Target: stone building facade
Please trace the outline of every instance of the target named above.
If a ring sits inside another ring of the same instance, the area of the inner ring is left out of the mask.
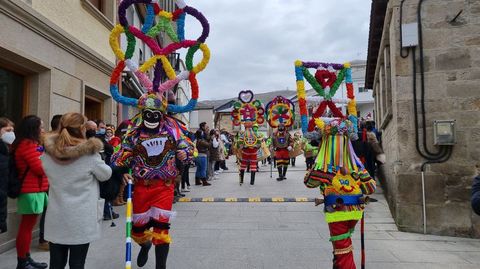
[[[427,233],[443,235],[480,237],[480,218],[473,213],[470,206],[471,187],[472,179],[477,173],[475,167],[480,161],[480,1],[464,0],[435,1],[399,0],[373,0],[372,5],[366,78],[366,87],[373,89],[375,100],[375,116],[378,128],[382,133],[382,143],[387,159],[378,178],[383,184],[390,207],[399,229],[403,231],[423,232],[423,208],[421,166],[427,161],[417,152],[415,130],[419,132],[420,148],[423,153],[422,133],[426,133],[426,146],[430,152],[440,151],[439,147],[433,145],[433,120],[456,120],[456,130],[457,143],[451,147],[452,154],[445,163],[425,165],[425,189],[426,229]],[[423,56],[421,60],[419,46],[401,50],[400,39],[400,24],[415,23],[414,29],[419,29],[417,22],[421,25]],[[424,67],[426,127],[424,131],[421,122],[420,95],[422,74],[419,67],[422,62]],[[419,127],[415,127],[413,84],[415,77],[417,92]]]

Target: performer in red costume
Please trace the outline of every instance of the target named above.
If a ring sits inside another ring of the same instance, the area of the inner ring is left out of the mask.
[[[273,128],[277,128],[277,132],[273,133],[272,140],[273,147],[275,154],[276,166],[279,173],[278,182],[286,179],[286,174],[288,166],[290,162],[290,152],[293,148],[294,142],[287,129],[293,125],[295,118],[295,107],[292,101],[282,96],[277,96],[267,104],[266,109],[267,123]]]
[[[139,101],[139,106],[142,110],[141,114],[132,120],[132,124],[129,128],[120,149],[113,157],[114,166],[130,167],[133,173],[124,175],[126,179],[132,179],[135,183],[135,193],[133,197],[133,220],[132,237],[141,247],[137,262],[138,266],[142,267],[146,264],[148,257],[148,252],[153,242],[155,246],[157,264],[161,264],[165,267],[171,239],[168,232],[170,227],[169,221],[174,215],[172,208],[174,193],[174,179],[178,174],[177,163],[187,160],[189,149],[188,144],[184,139],[181,128],[175,120],[165,115],[167,105],[165,101],[158,99],[156,94],[143,94]]]
[[[293,140],[290,134],[286,129],[285,125],[282,123],[278,125],[278,129],[273,135],[273,146],[275,153],[276,164],[279,174],[277,181],[281,181],[286,179],[286,174],[288,167],[290,163],[290,157],[289,153],[293,148]]]
[[[263,115],[265,111],[261,102],[257,100],[254,100],[253,92],[249,91],[242,91],[239,95],[239,101],[234,103],[234,109],[232,112],[232,116],[233,124],[237,126],[241,124],[245,127],[245,131],[240,133],[236,142],[236,147],[241,150],[241,156],[239,172],[240,181],[240,185],[243,185],[245,171],[248,167],[251,174],[251,178],[250,185],[254,185],[255,179],[255,175],[258,169],[257,158],[257,154],[262,142],[262,138],[258,131],[258,124],[262,124],[264,121]]]

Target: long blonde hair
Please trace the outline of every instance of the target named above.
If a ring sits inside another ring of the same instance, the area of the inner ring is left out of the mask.
[[[59,134],[57,140],[56,138],[55,146],[58,151],[63,152],[65,148],[71,146],[75,146],[85,141],[85,125],[88,119],[83,115],[79,113],[67,113],[62,116],[60,120],[59,130]]]

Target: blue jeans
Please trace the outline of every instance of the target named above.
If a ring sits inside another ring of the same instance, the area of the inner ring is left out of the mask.
[[[197,170],[196,171],[196,178],[205,179],[207,179],[207,157],[205,156],[198,156],[196,159]]]

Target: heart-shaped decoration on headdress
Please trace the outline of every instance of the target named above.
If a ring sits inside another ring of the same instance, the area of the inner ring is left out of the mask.
[[[323,69],[316,70],[315,77],[318,83],[325,89],[327,86],[330,87],[334,84],[337,78],[336,74],[327,70]]]
[[[238,98],[241,102],[245,103],[249,103],[253,100],[253,96],[254,96],[253,92],[249,90],[245,90],[247,91],[241,91],[239,94]]]

